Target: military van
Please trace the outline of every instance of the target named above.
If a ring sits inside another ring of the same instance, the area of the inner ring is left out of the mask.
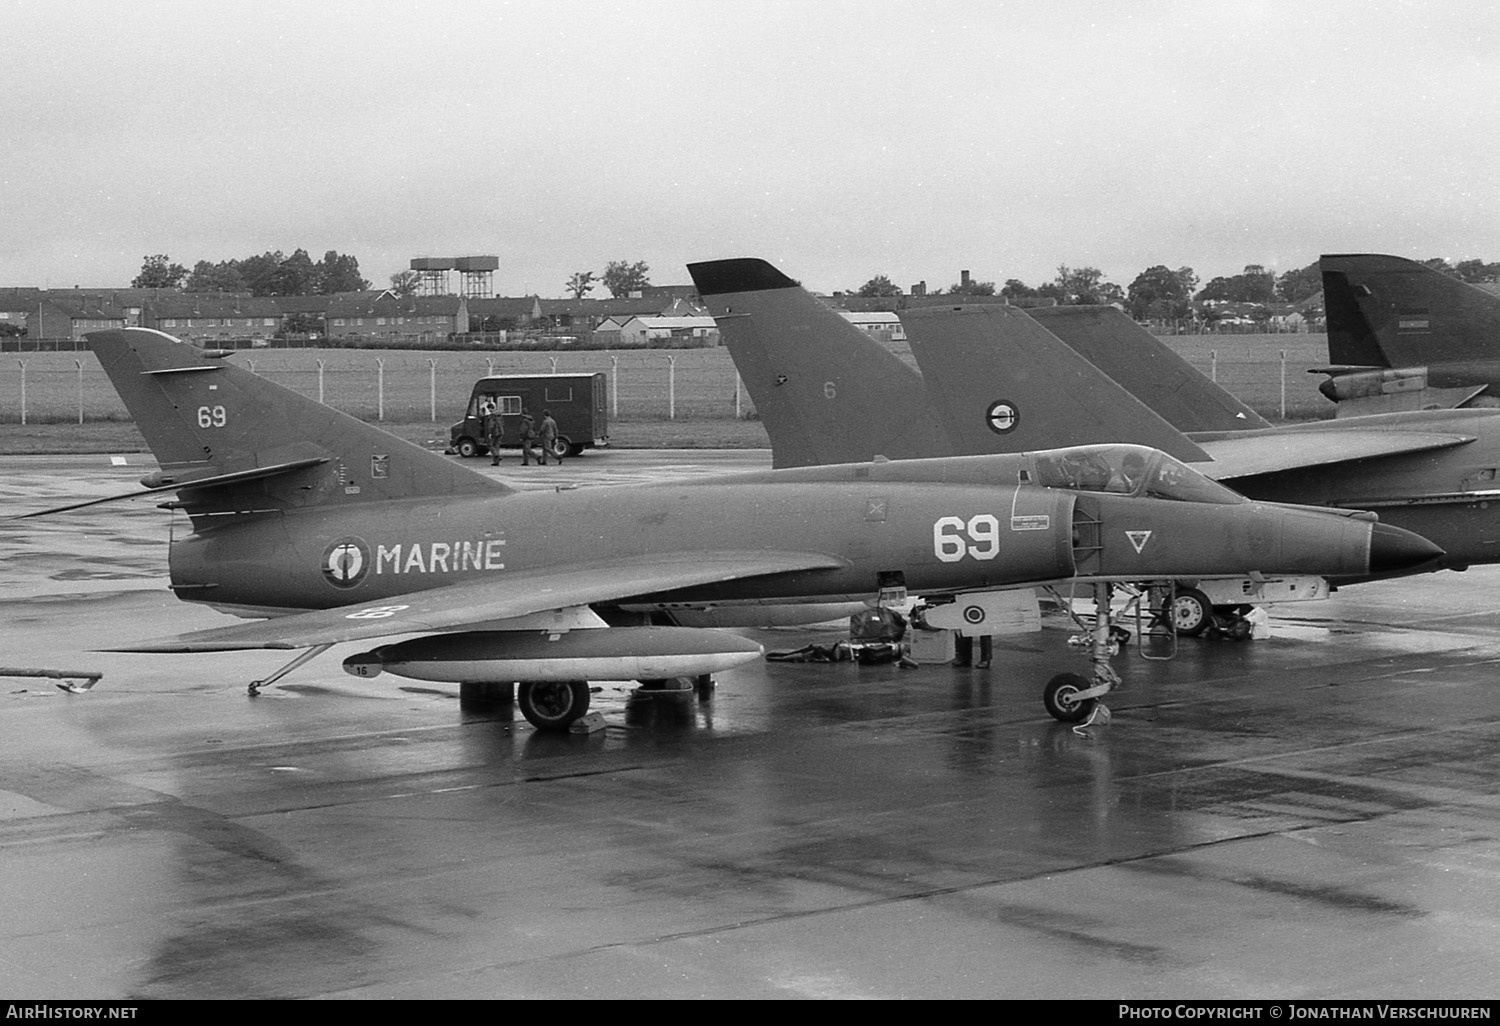
[[[549,410],[558,426],[558,435],[551,454],[558,458],[580,455],[586,448],[608,445],[607,375],[602,372],[591,373],[494,375],[481,378],[474,385],[464,419],[450,428],[451,450],[464,458],[490,453],[483,434],[483,417],[492,410],[502,416],[503,433],[502,448],[519,448],[522,413],[530,413],[535,424],[540,425],[543,410]]]

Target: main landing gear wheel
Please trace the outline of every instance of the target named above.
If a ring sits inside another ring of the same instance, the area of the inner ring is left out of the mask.
[[[1176,633],[1180,636],[1196,637],[1202,634],[1213,622],[1212,606],[1207,596],[1202,592],[1193,588],[1185,588],[1177,591],[1171,602],[1170,612]]]
[[[523,716],[539,730],[564,731],[587,713],[590,700],[590,692],[586,681],[535,681],[519,683],[517,700]]]
[[[1055,675],[1044,688],[1043,701],[1048,713],[1063,723],[1080,723],[1089,717],[1098,702],[1093,697],[1079,700],[1076,696],[1092,687],[1087,679],[1076,673],[1067,672]]]

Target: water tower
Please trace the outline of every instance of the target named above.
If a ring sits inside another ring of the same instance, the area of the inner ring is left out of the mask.
[[[462,278],[462,296],[471,299],[486,299],[494,297],[493,276],[498,267],[498,256],[468,256],[454,259],[453,265],[459,271]]]
[[[455,266],[456,261],[452,258],[441,258],[424,257],[410,259],[410,269],[418,274],[418,296],[438,296],[450,294],[449,281],[449,273]]]

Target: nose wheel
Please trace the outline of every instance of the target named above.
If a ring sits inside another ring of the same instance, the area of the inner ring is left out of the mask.
[[[1099,701],[1095,698],[1078,697],[1091,689],[1088,679],[1076,673],[1066,672],[1054,676],[1044,688],[1043,701],[1048,713],[1061,722],[1068,723],[1083,722],[1092,712]]]
[[[1050,716],[1063,723],[1078,724],[1088,720],[1107,723],[1108,711],[1100,699],[1120,685],[1121,680],[1110,664],[1111,651],[1116,649],[1110,604],[1112,586],[1105,581],[1094,584],[1095,614],[1089,633],[1089,655],[1091,670],[1088,678],[1076,673],[1062,673],[1053,677],[1043,689],[1043,704]]]

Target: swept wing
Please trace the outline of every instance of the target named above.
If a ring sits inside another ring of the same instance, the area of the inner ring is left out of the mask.
[[[682,588],[789,572],[837,569],[847,564],[842,558],[815,553],[725,551],[646,555],[608,562],[507,572],[502,579],[456,584],[382,598],[368,605],[347,606],[297,613],[271,620],[211,629],[106,650],[134,652],[199,652],[250,649],[291,649],[422,631],[460,629],[554,609],[613,602]]]
[[[1198,443],[1211,458],[1211,462],[1197,462],[1193,467],[1213,479],[1228,482],[1252,476],[1373,458],[1451,448],[1474,442],[1477,436],[1468,434],[1366,428],[1359,430],[1331,428],[1323,430],[1275,430],[1268,432],[1239,432],[1212,441],[1199,439]]]

